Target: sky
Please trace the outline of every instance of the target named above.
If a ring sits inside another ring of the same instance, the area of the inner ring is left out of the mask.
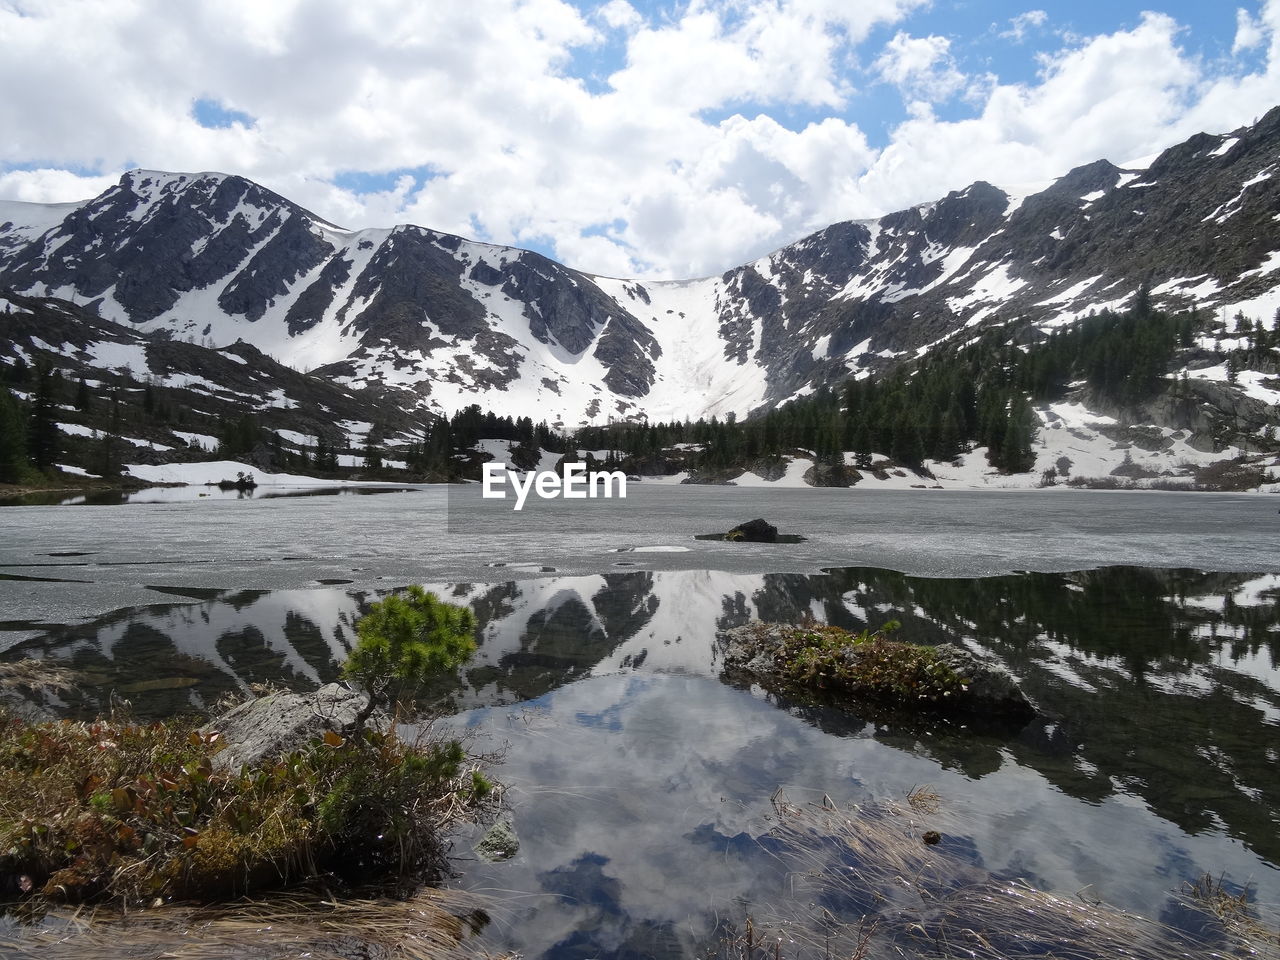
[[[1199,131],[1222,133],[1252,122],[1280,102],[1280,0],[1246,0],[1240,5],[1199,0],[988,0],[163,0],[0,0],[0,198],[60,203],[97,195],[130,168],[235,173],[259,182],[332,222],[351,228],[414,223],[468,237],[534,249],[579,269],[613,276],[679,278],[720,273],[839,220],[869,218],[940,197],[980,179],[1003,186],[1045,181],[1102,157],[1120,163],[1152,154]]]

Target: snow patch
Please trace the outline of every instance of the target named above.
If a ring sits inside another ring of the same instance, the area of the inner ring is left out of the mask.
[[[147,360],[145,346],[140,343],[124,343],[113,341],[98,341],[87,345],[85,351],[92,358],[95,365],[108,369],[127,369],[136,377],[145,377],[151,373]]]

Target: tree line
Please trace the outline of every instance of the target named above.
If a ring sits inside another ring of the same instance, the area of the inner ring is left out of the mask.
[[[1104,310],[1064,329],[1043,333],[1026,327],[1010,342],[1007,328],[990,327],[965,347],[899,364],[878,378],[850,379],[837,389],[824,388],[747,421],[715,417],[694,421],[625,423],[584,428],[576,433],[580,446],[609,450],[639,464],[680,443],[697,445],[687,462],[698,468],[712,470],[771,460],[796,449],[811,452],[817,460],[842,469],[844,451],[853,452],[857,466],[868,467],[876,453],[919,471],[927,461],[950,461],[974,447],[985,447],[990,465],[1007,473],[1027,472],[1035,467],[1036,404],[1062,401],[1072,389],[1084,385],[1095,403],[1123,410],[1138,406],[1171,386],[1168,374],[1179,349],[1192,348],[1213,322],[1209,314],[1195,310],[1174,314],[1155,309],[1144,287],[1127,311]],[[1280,345],[1280,333],[1242,316],[1236,318],[1231,350],[1224,352],[1220,329],[1215,348],[1229,365],[1258,364]]]
[[[1128,311],[1103,311],[1064,329],[1042,333],[1028,326],[1010,338],[1008,327],[991,327],[962,348],[904,362],[879,375],[824,388],[741,422],[733,416],[666,422],[630,422],[580,428],[570,438],[529,417],[499,416],[474,404],[426,424],[411,443],[393,445],[386,425],[374,423],[358,453],[366,470],[382,470],[389,450],[414,474],[447,478],[457,474],[456,459],[484,439],[508,440],[533,463],[539,450],[565,452],[578,447],[606,451],[607,464],[660,469],[665,450],[688,444],[686,463],[698,469],[716,471],[775,461],[800,449],[835,471],[843,471],[845,452],[853,452],[856,466],[868,468],[877,453],[918,471],[929,461],[950,461],[976,447],[985,448],[991,466],[1011,474],[1033,469],[1037,422],[1032,406],[1061,399],[1083,385],[1095,403],[1123,410],[1134,408],[1171,386],[1168,374],[1179,351],[1199,346],[1220,355],[1233,382],[1241,369],[1267,368],[1280,344],[1280,313],[1270,327],[1239,314],[1221,322],[1201,310],[1172,314],[1154,308],[1144,288]],[[0,365],[0,482],[19,483],[55,466],[65,446],[57,410],[69,405],[103,423],[90,469],[110,478],[121,471],[118,439],[125,416],[154,424],[184,423],[190,413],[151,382],[128,388],[91,389],[82,376],[72,385],[58,369],[18,358]],[[353,449],[345,432],[318,431],[312,445],[288,443],[248,412],[216,418],[214,456],[229,460],[256,457],[264,450],[280,469],[329,473],[339,471],[339,452]]]

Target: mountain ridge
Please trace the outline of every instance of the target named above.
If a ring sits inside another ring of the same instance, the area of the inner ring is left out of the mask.
[[[1024,195],[980,181],[933,201],[870,220],[837,222],[716,276],[665,282],[614,278],[572,269],[534,252],[481,242],[411,224],[348,230],[237,174],[129,172],[101,195],[70,207],[41,205],[19,224],[11,201],[0,212],[0,285],[25,295],[63,297],[140,331],[214,343],[243,339],[282,363],[310,370],[353,389],[377,386],[391,403],[423,415],[454,412],[470,402],[509,416],[537,407],[563,428],[618,419],[671,419],[759,412],[850,377],[869,377],[893,363],[1012,321],[1046,330],[1069,324],[1091,310],[1122,307],[1144,283],[1163,305],[1240,308],[1268,314],[1280,305],[1280,114],[1278,107],[1253,126],[1222,135],[1199,134],[1158,154],[1146,168],[1124,169],[1103,159],[1075,168],[1042,190]]]

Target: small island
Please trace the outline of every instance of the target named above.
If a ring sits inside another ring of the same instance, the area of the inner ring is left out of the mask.
[[[234,490],[244,492],[255,490],[258,484],[253,474],[245,472],[238,472],[235,480],[224,479],[214,484],[206,484],[212,486],[216,485],[220,490],[227,491]]]
[[[865,703],[934,714],[978,716],[1022,724],[1031,720],[1036,712],[1008,672],[955,644],[919,645],[889,639],[889,634],[900,625],[892,620],[879,628],[855,634],[841,628],[823,624],[791,625],[754,622],[719,634],[724,674],[744,677],[772,691],[818,698],[837,706]]]

